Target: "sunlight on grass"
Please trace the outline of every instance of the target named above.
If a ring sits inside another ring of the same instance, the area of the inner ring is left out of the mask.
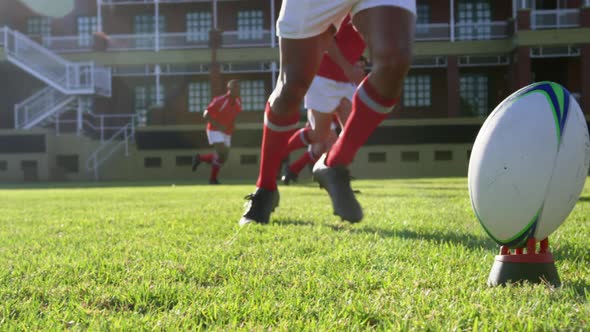
[[[253,186],[153,185],[85,188],[15,187],[0,189],[0,330],[126,329],[193,330],[203,328],[218,330],[355,330],[371,328],[382,330],[586,330],[590,324],[590,245],[590,186],[586,187],[581,199],[565,224],[550,238],[563,286],[559,290],[540,285],[487,288],[486,280],[499,247],[487,237],[471,211],[465,179],[424,179],[410,180],[354,181],[367,217],[357,226],[340,222],[332,215],[327,194],[310,184],[281,188],[281,203],[268,226],[252,225],[239,229],[237,222],[242,212],[243,197]]]

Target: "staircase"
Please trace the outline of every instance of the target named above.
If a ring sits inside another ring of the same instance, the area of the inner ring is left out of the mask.
[[[97,66],[92,62],[71,62],[44,47],[23,34],[4,26],[0,31],[0,47],[9,62],[48,85],[14,106],[14,129],[27,129],[52,123],[56,123],[58,128],[60,122],[59,115],[67,111],[77,109],[77,128],[83,129],[88,133],[94,135],[98,134],[100,138],[100,144],[87,160],[86,165],[87,170],[93,173],[95,179],[99,179],[100,166],[109,159],[120,149],[124,146],[125,156],[129,154],[129,144],[134,141],[135,129],[135,114],[99,115],[84,110],[81,102],[84,97],[99,96],[110,97],[112,91],[111,72],[109,68]],[[110,117],[126,118],[126,124],[113,127],[105,126],[105,119]],[[104,137],[106,131],[109,137]],[[85,119],[83,114],[90,119]]]
[[[111,96],[111,72],[109,68],[97,66],[92,62],[72,62],[67,60],[42,46],[25,35],[7,27],[2,27],[0,31],[0,44],[8,61],[33,76],[47,84],[47,87],[39,91],[15,106],[15,129],[29,129],[38,125],[65,110],[75,100],[76,96],[90,95]]]
[[[120,149],[124,147],[124,153],[126,157],[129,155],[129,144],[134,142],[135,130],[134,121],[132,121],[118,130],[107,140],[101,141],[101,145],[90,155],[86,162],[86,167],[89,172],[92,172],[95,180],[100,180],[100,169],[101,165],[111,158],[112,155]]]

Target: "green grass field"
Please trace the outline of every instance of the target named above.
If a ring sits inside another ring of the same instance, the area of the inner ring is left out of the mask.
[[[219,331],[236,330],[402,330],[553,331],[586,330],[590,329],[590,184],[586,188],[581,199],[567,221],[550,239],[563,287],[556,289],[541,284],[490,288],[485,284],[499,246],[487,237],[471,210],[465,179],[424,179],[410,180],[354,181],[354,187],[363,191],[359,198],[365,209],[365,220],[356,226],[343,223],[332,217],[328,195],[310,183],[281,189],[281,205],[268,226],[250,225],[241,229],[236,223],[242,212],[243,198],[254,186],[241,184],[220,186],[155,184],[138,186],[66,187],[62,189],[13,187],[0,187],[0,330],[193,330],[206,328]]]

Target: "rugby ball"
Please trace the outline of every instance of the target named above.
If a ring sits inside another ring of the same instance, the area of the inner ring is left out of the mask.
[[[590,163],[590,145],[589,134],[585,118],[575,98],[561,85],[551,82],[540,82],[529,85],[515,92],[498,105],[483,124],[473,145],[468,170],[468,186],[473,210],[478,220],[490,237],[499,244],[514,248],[524,247],[528,239],[533,237],[538,241],[545,239],[561,225],[574,207],[583,189]]]

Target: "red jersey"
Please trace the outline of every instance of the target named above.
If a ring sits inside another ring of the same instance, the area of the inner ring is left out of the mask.
[[[355,64],[364,52],[366,45],[363,38],[358,31],[356,31],[349,16],[347,16],[341,26],[334,38],[335,43],[343,55],[350,64]],[[317,75],[340,82],[349,82],[341,67],[333,61],[327,53],[324,55]]]
[[[230,96],[229,92],[225,94],[215,97],[210,103],[207,108],[208,113],[210,118],[214,120],[227,129],[223,133],[230,135],[234,132],[234,123],[237,116],[242,110],[240,97],[234,98]],[[210,121],[207,126],[207,130],[220,131],[222,130],[216,128]]]

